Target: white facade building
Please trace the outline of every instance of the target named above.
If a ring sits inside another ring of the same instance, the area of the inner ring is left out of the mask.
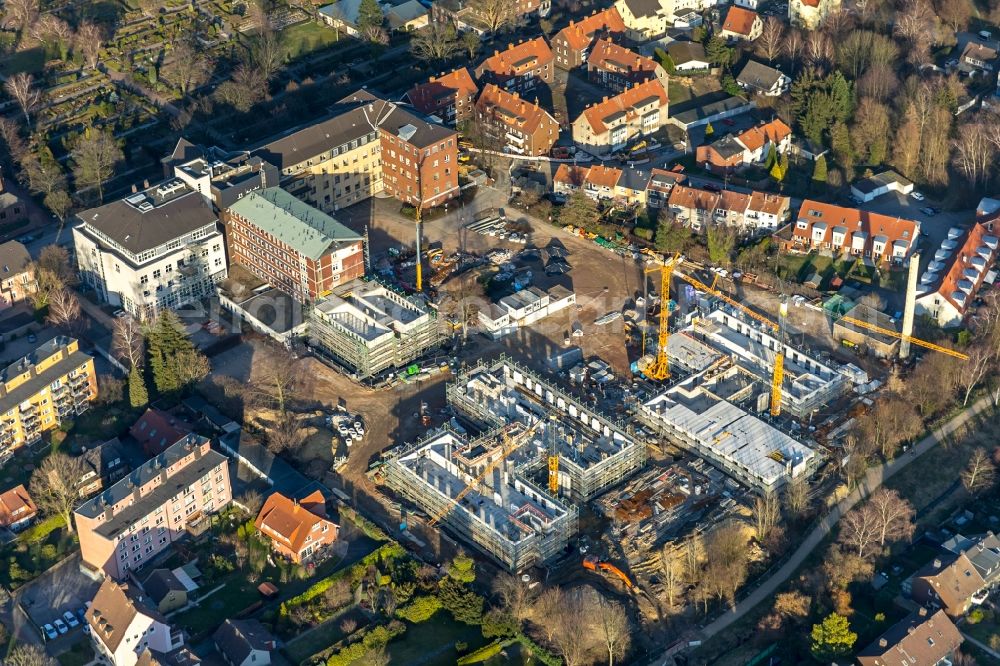
[[[498,302],[480,310],[478,316],[479,324],[483,333],[493,338],[497,339],[514,332],[519,328],[530,325],[576,303],[575,293],[557,285],[546,292],[536,287],[530,287],[503,298]]]
[[[144,652],[148,650],[154,653],[166,654],[184,646],[183,632],[173,630],[164,617],[147,602],[142,593],[125,584],[120,584],[107,578],[98,591],[84,617],[90,628],[90,637],[96,653],[113,666],[135,666]]]
[[[73,230],[77,262],[82,283],[93,288],[102,301],[122,308],[138,319],[150,319],[163,309],[174,309],[213,294],[217,283],[227,276],[227,265],[224,239],[211,205],[205,198],[179,181],[171,181],[140,193],[78,214],[79,223]]]

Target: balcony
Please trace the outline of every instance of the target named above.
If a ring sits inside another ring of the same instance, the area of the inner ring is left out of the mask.
[[[89,377],[86,373],[82,373],[74,376],[69,377],[69,383],[71,387],[75,388],[79,386],[84,383],[89,383]]]
[[[37,415],[38,411],[38,405],[34,403],[29,403],[27,407],[21,406],[20,410],[23,419],[27,415],[33,414]]]

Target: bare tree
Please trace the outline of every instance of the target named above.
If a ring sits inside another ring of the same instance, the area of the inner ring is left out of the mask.
[[[598,630],[608,652],[608,666],[614,666],[616,658],[623,658],[629,648],[631,640],[631,631],[627,615],[622,605],[616,602],[609,601],[601,597],[599,601],[598,622]]]
[[[303,378],[301,367],[287,350],[271,345],[257,348],[254,360],[255,371],[253,377],[247,386],[247,397],[251,403],[278,411],[282,417],[286,415],[291,404],[297,399],[302,388]]]
[[[783,51],[791,63],[793,74],[796,66],[800,61],[804,47],[804,40],[802,34],[798,29],[792,28],[788,32],[784,40]]]
[[[142,367],[144,360],[145,343],[143,330],[139,323],[131,317],[117,317],[113,323],[112,354],[127,365],[129,369],[136,367]]]
[[[540,595],[532,610],[534,622],[544,634],[548,643],[554,643],[557,627],[556,623],[549,620],[557,615],[566,604],[566,595],[560,587],[550,587]]]
[[[433,22],[426,27],[416,32],[411,39],[411,52],[419,59],[431,63],[450,59],[456,55],[461,49],[454,26],[450,23]]]
[[[957,375],[959,386],[964,388],[962,407],[967,406],[973,390],[986,376],[994,371],[997,360],[992,353],[990,349],[976,345],[967,351],[968,359],[962,368],[962,372]]]
[[[69,47],[73,37],[73,31],[68,23],[52,13],[46,13],[33,25],[31,31],[33,36],[44,44],[54,44],[59,48],[61,59],[65,61],[68,56]]]
[[[467,52],[470,60],[474,59],[479,50],[481,44],[481,40],[477,32],[473,30],[467,30],[461,34],[459,40],[463,49]]]
[[[63,518],[69,531],[74,532],[72,514],[79,500],[79,484],[84,472],[84,465],[81,458],[56,452],[47,457],[33,473],[30,482],[30,492],[37,506],[43,511],[51,515],[58,515]]]
[[[805,57],[808,62],[815,67],[820,68],[825,68],[830,62],[833,56],[833,45],[828,35],[819,31],[810,31],[805,39]]]
[[[995,466],[984,448],[980,447],[974,450],[966,466],[961,474],[962,483],[968,492],[973,495],[977,495],[994,484],[995,476]]]
[[[31,128],[31,113],[41,101],[42,93],[34,86],[34,77],[30,74],[22,72],[9,77],[4,84],[4,89],[10,96],[16,100],[22,111],[27,126]]]
[[[781,53],[784,45],[785,29],[784,22],[774,16],[769,16],[764,24],[763,30],[760,36],[754,44],[757,50],[762,56],[767,58],[769,63],[773,62]]]
[[[12,24],[18,31],[22,33],[26,32],[37,19],[39,12],[39,4],[38,0],[5,0],[3,7],[3,13],[7,23]]]
[[[267,447],[271,452],[276,454],[284,451],[297,449],[302,443],[304,433],[296,416],[291,413],[285,413],[267,429]]]
[[[564,594],[564,604],[546,620],[555,623],[553,638],[555,645],[567,666],[581,666],[588,662],[588,657],[602,647],[601,638],[594,626],[594,619],[599,615],[599,603],[596,592],[590,588],[577,588]]]
[[[804,475],[795,476],[786,486],[785,493],[785,502],[789,512],[794,516],[798,516],[804,513],[808,509],[809,501],[809,485]]]
[[[250,516],[254,517],[258,515],[263,505],[264,501],[262,494],[258,491],[253,489],[248,489],[238,498],[238,502],[244,507]]]
[[[748,573],[746,539],[741,527],[733,521],[715,529],[708,538],[706,548],[708,562],[703,575],[702,585],[721,601],[734,605],[736,593],[746,580]]]
[[[868,503],[874,513],[877,526],[877,536],[879,545],[884,546],[887,541],[895,541],[909,539],[912,535],[915,529],[913,521],[915,513],[911,504],[900,496],[897,491],[881,488],[872,495]]]
[[[866,503],[852,510],[844,516],[840,522],[840,539],[843,543],[856,551],[856,555],[861,558],[866,558],[873,547],[878,543],[879,533],[879,516],[870,503]]]
[[[372,25],[364,28],[363,35],[366,41],[374,45],[378,45],[383,46],[389,44],[389,37],[387,32],[383,26],[377,25]]]
[[[493,590],[500,600],[502,608],[521,625],[531,615],[535,595],[529,585],[523,582],[516,576],[502,572],[493,581]]]
[[[81,307],[78,299],[74,292],[64,288],[51,293],[48,300],[49,308],[47,318],[48,323],[65,331],[72,331],[80,321]]]
[[[752,508],[752,512],[753,522],[758,540],[762,542],[767,538],[771,531],[777,524],[780,517],[780,507],[777,494],[772,490],[767,490],[761,495],[755,497]]]
[[[972,10],[969,0],[936,0],[935,5],[935,10],[939,18],[951,28],[952,32],[958,32],[966,27],[970,18]]]
[[[58,662],[47,655],[43,648],[28,642],[23,642],[19,644],[15,640],[15,645],[10,651],[3,662],[5,666],[53,666]]]
[[[996,147],[990,139],[988,131],[983,121],[978,119],[966,123],[960,127],[956,137],[953,142],[954,152],[954,164],[973,188],[981,186],[989,180],[996,152]]]
[[[73,164],[73,169],[78,188],[85,187],[92,187],[97,189],[99,201],[103,201],[103,186],[112,176],[118,163],[124,159],[124,154],[112,134],[107,131],[90,128],[77,142],[71,153]]]
[[[683,581],[685,566],[683,549],[672,542],[668,542],[663,547],[660,553],[660,568],[663,574],[663,583],[664,591],[667,597],[668,612],[675,607],[683,587]]]
[[[371,666],[389,666],[391,659],[385,645],[379,645],[369,649],[361,661]]]
[[[182,95],[187,95],[207,81],[211,73],[214,64],[211,58],[188,40],[183,40],[174,47],[165,68],[165,76],[175,83],[180,90]]]
[[[483,22],[489,33],[496,33],[512,26],[517,18],[515,5],[507,0],[474,0],[472,4],[475,13]]]
[[[84,21],[78,26],[76,36],[76,47],[79,53],[83,54],[87,66],[92,69],[96,69],[100,59],[100,55],[103,43],[105,37],[102,28],[98,25],[89,21]]]

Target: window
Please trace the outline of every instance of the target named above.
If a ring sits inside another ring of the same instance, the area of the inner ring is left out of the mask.
[[[161,273],[160,269],[157,269],[153,271],[153,278],[156,279],[160,279],[161,277]]]

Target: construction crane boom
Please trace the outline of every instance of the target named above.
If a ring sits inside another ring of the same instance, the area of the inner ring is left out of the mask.
[[[542,419],[538,418],[529,428],[513,437],[509,435],[507,427],[502,431],[502,447],[501,454],[494,460],[488,463],[483,470],[456,495],[443,509],[433,516],[428,523],[428,527],[433,527],[442,519],[449,514],[454,507],[458,506],[462,499],[476,488],[494,469],[511,455],[526,439],[530,438],[542,423]]]
[[[660,289],[660,311],[658,321],[657,353],[654,362],[643,372],[648,378],[661,381],[670,378],[668,349],[669,337],[669,298],[671,281],[675,265],[679,263],[680,253],[676,253],[671,259],[660,262],[657,267],[645,270],[647,273],[659,270],[661,274]],[[645,354],[645,348],[641,351]]]
[[[908,341],[913,344],[963,360],[968,360],[970,356],[952,349],[897,332],[890,329],[886,329],[870,323],[851,317],[843,316],[840,320],[884,335]]]

